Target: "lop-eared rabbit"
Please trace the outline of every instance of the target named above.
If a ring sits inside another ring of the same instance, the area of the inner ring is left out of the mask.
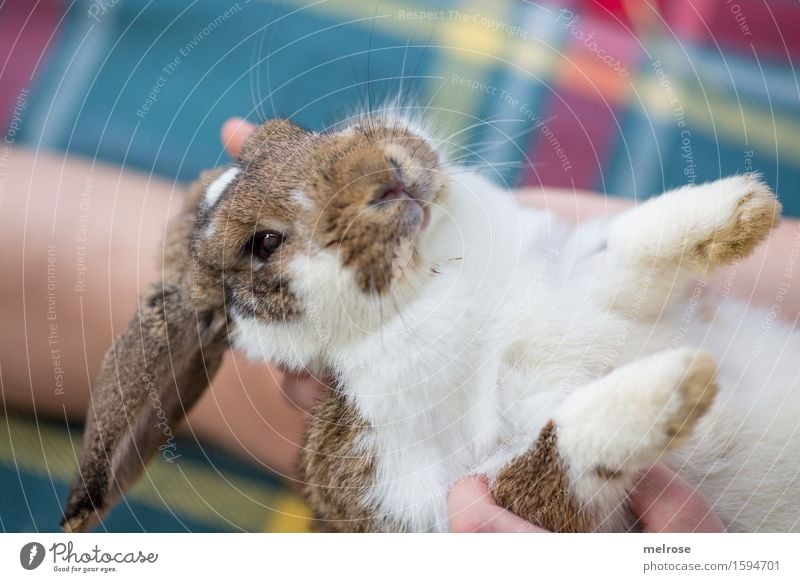
[[[250,136],[235,164],[206,173],[190,190],[186,209],[168,229],[163,279],[145,292],[133,320],[108,351],[93,387],[79,471],[70,492],[62,526],[69,531],[88,530],[139,477],[147,460],[165,442],[164,425],[178,423],[205,390],[229,346],[287,369],[333,375],[333,393],[313,412],[298,470],[303,488],[321,529],[341,531],[446,531],[446,496],[453,483],[465,475],[485,475],[496,500],[511,512],[554,531],[623,531],[636,528],[626,498],[641,471],[660,460],[698,487],[730,531],[797,531],[800,527],[799,334],[769,313],[709,293],[703,281],[715,268],[742,260],[766,237],[779,219],[780,204],[757,175],[742,175],[668,192],[609,219],[569,229],[546,211],[519,207],[512,195],[468,168],[448,163],[444,145],[409,121],[371,113],[324,134],[309,132],[286,120],[267,121]]]

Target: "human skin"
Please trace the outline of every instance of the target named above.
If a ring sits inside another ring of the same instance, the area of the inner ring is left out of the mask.
[[[3,324],[0,328],[0,390],[5,408],[25,410],[64,419],[83,420],[89,396],[89,387],[105,351],[133,314],[139,293],[158,277],[165,224],[181,207],[183,187],[117,167],[93,164],[81,159],[12,148],[6,167],[0,169],[4,195],[0,200],[0,293]],[[189,415],[183,431],[268,468],[291,481],[307,413],[314,400],[325,395],[324,381],[295,376],[287,377],[269,365],[247,362],[237,355],[228,355],[212,386]],[[754,304],[771,307],[800,237],[800,222],[786,219],[765,245],[731,271],[724,271],[714,280],[717,288]],[[713,526],[690,486],[657,466],[632,500],[647,527],[684,531]],[[454,531],[529,531],[532,527],[494,505],[480,478],[470,478],[457,485],[449,497]],[[572,224],[593,217],[610,216],[630,205],[628,201],[572,191],[532,188],[519,191],[520,202],[548,209]],[[234,158],[254,126],[234,118],[223,126],[222,142]],[[796,323],[800,309],[800,292],[784,295],[780,316]],[[77,290],[79,262],[86,268],[81,289]],[[56,380],[56,355],[61,378]]]

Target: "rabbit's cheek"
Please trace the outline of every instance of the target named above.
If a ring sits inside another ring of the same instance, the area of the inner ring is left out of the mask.
[[[269,322],[283,322],[299,320],[303,312],[301,301],[293,291],[287,277],[280,273],[259,273],[252,276],[248,276],[226,282],[226,301],[229,309],[236,314]]]

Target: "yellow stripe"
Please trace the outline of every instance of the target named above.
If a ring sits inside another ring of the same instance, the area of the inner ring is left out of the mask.
[[[532,38],[525,40],[515,40],[510,47],[509,61],[531,75],[528,80],[531,84],[542,81],[553,74],[555,69],[558,55],[555,50],[537,39]],[[524,74],[515,68],[511,70],[516,74]]]
[[[440,23],[440,28],[438,37],[441,44],[447,47],[446,51],[454,53],[452,57],[471,61],[474,66],[483,66],[498,65],[497,58],[503,58],[510,44],[508,36],[501,29],[494,30],[481,23],[480,17],[490,17],[499,22],[505,22],[509,5],[503,1],[491,4],[491,13],[487,12],[487,3],[472,2],[470,6],[459,7],[454,17],[448,17]],[[478,17],[478,21],[473,21],[472,16]]]
[[[443,10],[443,17],[438,19],[422,19],[410,16],[410,12],[437,12],[435,5],[421,3],[417,5],[396,1],[382,1],[376,4],[375,0],[328,0],[307,9],[314,13],[322,13],[341,22],[358,21],[353,23],[364,29],[405,39],[410,37],[422,44],[431,35],[431,45],[441,45],[444,51],[453,52],[453,58],[478,64],[491,63],[508,51],[512,40],[502,29],[493,29],[479,22],[472,22],[471,18],[464,20],[449,14],[451,10],[462,16],[470,17],[474,15],[489,17],[501,22],[514,4],[509,0],[496,0],[489,5],[483,2],[475,2],[470,6],[449,7]],[[296,0],[282,0],[293,6],[309,6],[308,2]],[[368,48],[366,37],[364,51]]]
[[[800,121],[784,114],[738,104],[726,95],[707,89],[705,96],[699,91],[691,89],[689,85],[674,80],[670,83],[678,100],[672,104],[666,91],[654,79],[654,75],[644,74],[637,79],[637,89],[642,97],[648,116],[664,119],[675,119],[675,107],[682,107],[685,114],[686,128],[693,132],[701,132],[713,140],[715,131],[720,142],[746,149],[759,151],[762,155],[779,156],[785,161],[796,166],[800,164]]]
[[[303,503],[298,496],[288,491],[266,485],[254,479],[222,473],[195,461],[181,459],[170,465],[157,456],[148,467],[141,481],[127,494],[130,499],[163,512],[173,511],[180,517],[206,524],[213,528],[235,529],[240,528],[246,531],[261,531],[265,523],[275,519],[286,528],[285,514],[301,516]],[[70,482],[76,466],[80,443],[79,438],[70,438],[65,431],[46,425],[36,426],[33,421],[13,417],[0,417],[0,463],[49,479],[63,483]]]
[[[274,513],[267,521],[264,525],[264,531],[279,533],[304,533],[312,531],[313,517],[308,506],[296,497],[292,496],[285,496],[274,508]]]
[[[464,14],[484,14],[491,17],[505,12],[514,4],[514,0],[494,0],[489,4],[485,2],[475,2],[473,8],[466,8],[462,6],[448,6],[439,9],[435,3],[425,2],[411,2],[400,0],[341,0],[327,0],[318,4],[304,0],[279,0],[293,8],[306,7],[308,12],[327,14],[339,21],[367,19],[359,24],[368,29],[372,29],[373,25],[372,18],[377,15],[374,26],[375,30],[399,36],[406,36],[412,33],[426,38],[434,22],[438,28],[443,24],[452,20],[447,13],[451,10],[457,10]],[[411,12],[435,12],[441,10],[445,12],[444,20],[422,20],[407,16]]]
[[[700,124],[707,135],[712,136],[714,129],[723,142],[737,142],[742,149],[755,150],[761,154],[780,158],[782,162],[787,162],[795,166],[800,165],[800,123],[796,118],[751,107],[739,107],[735,100],[725,99],[718,95],[710,94],[708,105],[701,94],[687,96],[684,104],[690,129]]]

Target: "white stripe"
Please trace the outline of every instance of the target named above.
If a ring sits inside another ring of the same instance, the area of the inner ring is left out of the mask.
[[[240,170],[238,167],[231,167],[216,179],[208,188],[205,194],[205,202],[208,207],[213,206],[227,187],[235,178],[238,174]]]

